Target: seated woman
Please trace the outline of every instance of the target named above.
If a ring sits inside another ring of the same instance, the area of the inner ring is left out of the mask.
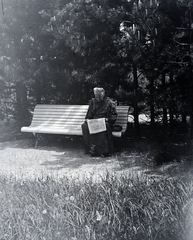
[[[85,153],[90,153],[92,157],[93,156],[107,156],[113,153],[113,143],[112,128],[117,118],[117,115],[115,103],[108,97],[105,96],[105,92],[103,88],[96,88],[98,87],[94,88],[94,94],[95,98],[92,98],[89,104],[89,107],[85,118],[86,120],[82,125],[82,129],[85,151]],[[106,131],[93,134],[90,134],[89,131],[88,126],[87,119],[97,119],[99,118],[105,118],[106,122]]]

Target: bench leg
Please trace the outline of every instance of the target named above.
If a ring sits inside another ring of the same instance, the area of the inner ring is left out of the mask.
[[[36,133],[35,136],[36,138],[35,147],[36,149],[41,138],[40,134]]]
[[[115,137],[113,138],[114,142],[113,140],[114,144],[114,148],[116,152],[119,152],[124,150],[125,143],[125,139],[124,136],[120,136],[122,137]]]

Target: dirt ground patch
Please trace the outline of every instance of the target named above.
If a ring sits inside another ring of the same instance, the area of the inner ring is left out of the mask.
[[[91,177],[98,178],[108,172],[121,174],[132,167],[132,171],[130,171],[130,174],[136,171],[139,173],[143,170],[138,166],[136,166],[136,159],[141,157],[133,153],[128,156],[125,152],[115,154],[111,157],[104,158],[98,157],[91,157],[85,154],[81,146],[76,143],[66,144],[67,145],[57,144],[50,144],[46,146],[42,145],[35,149],[34,146],[34,139],[28,139],[26,140],[21,140],[5,142],[0,143],[0,171],[2,175],[7,175],[18,178],[39,178],[49,176],[51,176],[55,178],[59,178],[64,176],[71,177],[76,177],[80,178]],[[129,162],[125,161],[126,157]]]
[[[185,144],[179,144],[171,148],[171,143],[166,143],[164,147],[148,138],[144,138],[140,140],[130,138],[127,139],[121,152],[117,152],[111,157],[104,158],[98,157],[93,158],[88,155],[85,155],[83,148],[81,139],[75,139],[52,135],[53,136],[46,135],[40,145],[36,149],[34,148],[35,140],[31,134],[23,134],[14,122],[4,122],[0,121],[0,175],[12,176],[18,178],[39,178],[48,176],[52,176],[55,178],[60,178],[64,176],[82,179],[80,178],[90,177],[98,179],[108,172],[114,174],[120,174],[136,176],[143,174],[147,176],[156,175],[154,174],[168,175],[179,173],[186,168],[191,168],[187,163],[185,167],[187,157],[190,159],[191,164],[193,157],[193,152],[188,155],[188,151],[184,148]],[[160,167],[154,166],[155,162],[164,162]],[[172,161],[175,159],[177,155],[179,161]],[[119,141],[114,143],[119,145]],[[132,133],[128,134],[131,138]]]
[[[69,139],[64,142],[54,142],[38,146],[38,148],[34,148],[34,139],[25,139],[16,141],[0,142],[0,173],[3,175],[24,179],[44,178],[45,177],[50,176],[58,179],[64,176],[71,178],[75,178],[82,179],[91,177],[95,179],[98,179],[108,173],[115,174],[121,174],[133,176],[139,176],[142,174],[150,175],[155,174],[166,174],[166,169],[178,167],[179,169],[179,164],[171,163],[152,170],[151,163],[152,159],[148,157],[149,151],[140,151],[140,146],[137,152],[131,148],[120,152],[116,152],[113,156],[105,158],[97,157],[91,157],[85,154],[80,142],[73,142]]]

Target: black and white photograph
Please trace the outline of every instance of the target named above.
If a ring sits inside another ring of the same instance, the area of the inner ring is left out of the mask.
[[[0,0],[0,240],[193,240],[193,50],[193,0]]]

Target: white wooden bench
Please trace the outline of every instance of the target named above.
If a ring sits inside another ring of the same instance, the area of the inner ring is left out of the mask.
[[[25,132],[32,133],[37,137],[36,147],[38,143],[38,134],[60,134],[65,135],[82,136],[82,131],[81,126],[85,119],[86,114],[88,109],[88,105],[57,105],[39,104],[35,106],[35,107],[31,124],[30,126],[24,126],[21,128],[21,132]],[[127,127],[128,118],[128,114],[129,106],[118,106],[116,107],[118,115],[117,119],[115,124],[122,126],[122,131],[117,132],[113,132],[113,137],[121,137],[125,134]]]

